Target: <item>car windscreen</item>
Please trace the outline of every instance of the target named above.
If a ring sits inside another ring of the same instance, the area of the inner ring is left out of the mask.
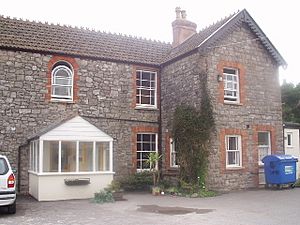
[[[0,175],[3,175],[7,173],[8,171],[8,166],[6,160],[4,158],[0,158]]]

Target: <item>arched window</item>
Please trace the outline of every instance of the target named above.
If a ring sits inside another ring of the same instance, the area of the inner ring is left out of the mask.
[[[63,62],[58,62],[54,65],[52,69],[51,80],[51,99],[58,100],[72,101],[73,99],[73,81],[74,73],[72,68],[68,63],[61,61]]]

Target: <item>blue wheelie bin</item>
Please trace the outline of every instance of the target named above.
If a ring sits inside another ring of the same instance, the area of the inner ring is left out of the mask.
[[[297,158],[291,155],[267,155],[261,160],[264,164],[264,171],[265,175],[266,187],[269,187],[269,185],[276,185],[280,188],[284,185],[289,185],[294,188],[296,181],[296,163],[298,160]]]

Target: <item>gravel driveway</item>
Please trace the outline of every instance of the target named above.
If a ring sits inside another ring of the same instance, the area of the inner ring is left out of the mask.
[[[31,198],[20,196],[17,203],[17,213],[14,215],[6,215],[2,209],[0,216],[0,224],[26,225],[69,224],[75,225],[80,224],[108,224],[112,225],[141,224],[159,224],[167,225],[192,224],[215,225],[225,224],[236,225],[265,225],[300,224],[300,188],[295,189],[277,190],[255,190],[235,192],[226,194],[211,198],[190,198],[166,196],[155,196],[145,193],[125,194],[126,201],[119,201],[114,203],[100,204],[93,203],[89,200],[76,200],[49,202],[38,202]]]

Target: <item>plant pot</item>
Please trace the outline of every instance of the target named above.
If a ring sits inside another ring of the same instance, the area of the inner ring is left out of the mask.
[[[156,196],[160,195],[161,189],[158,187],[152,187],[152,195]]]
[[[115,191],[111,193],[113,194],[112,195],[115,201],[120,201],[124,200],[123,197],[124,192],[122,191]]]

